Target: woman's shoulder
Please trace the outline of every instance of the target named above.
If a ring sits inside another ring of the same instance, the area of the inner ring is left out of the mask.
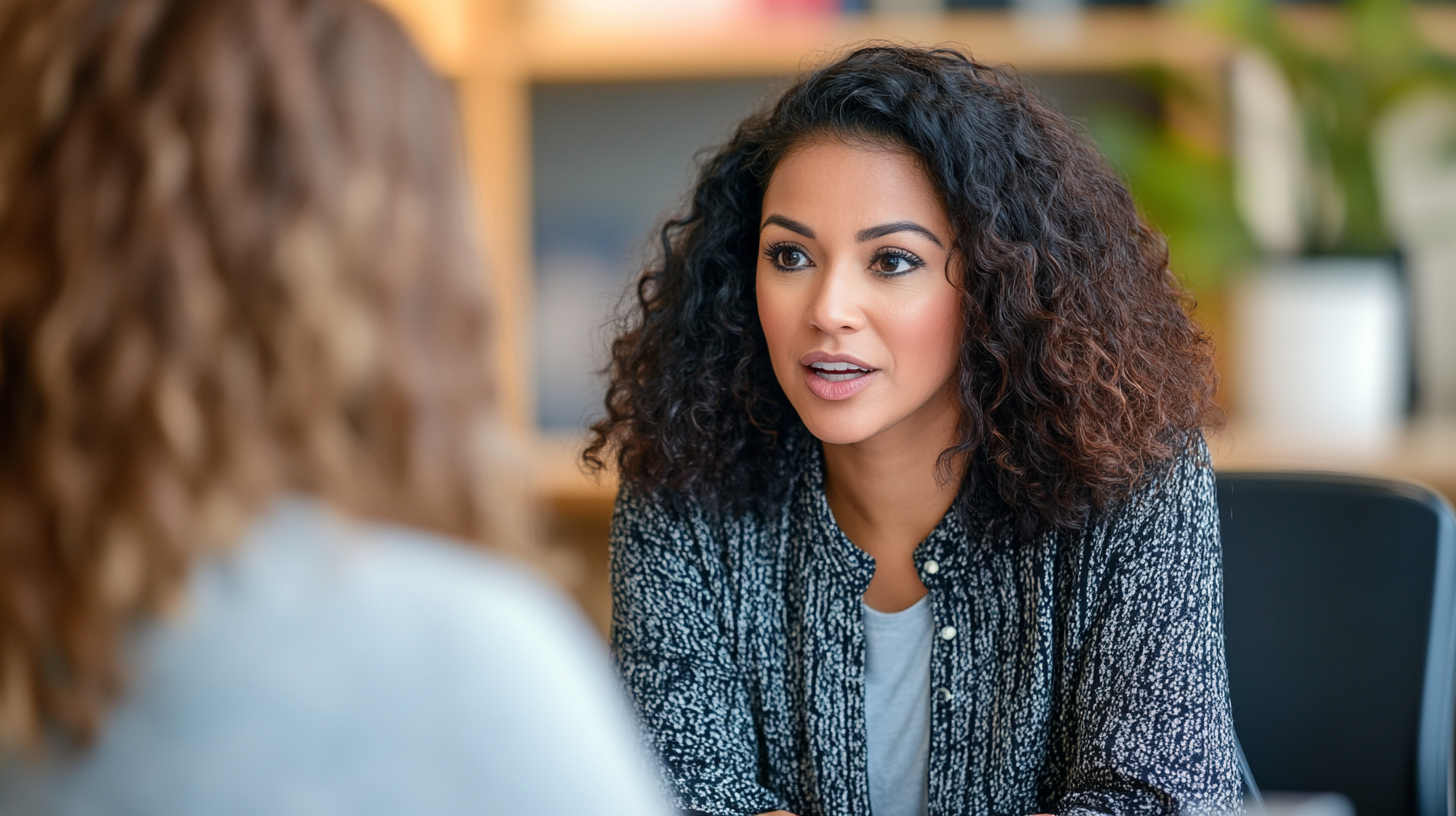
[[[1131,493],[1125,501],[1116,506],[1114,512],[1138,516],[1165,515],[1170,511],[1210,506],[1215,490],[1213,462],[1202,430],[1193,430],[1179,435],[1174,445],[1176,453],[1171,457],[1150,467],[1144,479]]]
[[[768,540],[774,539],[783,528],[790,504],[787,500],[761,503],[755,506],[739,507],[716,507],[693,496],[667,491],[648,491],[637,485],[625,483],[619,487],[611,525],[611,537],[614,548],[662,550],[668,548],[755,550]]]
[[[761,496],[751,503],[720,504],[710,497],[663,489],[653,490],[627,480],[619,486],[613,517],[614,539],[618,533],[653,539],[664,537],[673,539],[706,537],[751,546],[763,539],[773,537],[783,529],[804,489],[815,489],[822,480],[822,460],[819,448],[799,435],[787,435],[775,464],[777,471],[764,477],[784,485],[781,493]]]
[[[1181,435],[1173,456],[1148,468],[1144,478],[1126,497],[1093,516],[1082,532],[1084,540],[1102,545],[1111,554],[1139,554],[1145,557],[1152,552],[1161,551],[1166,555],[1196,550],[1217,549],[1219,537],[1215,476],[1211,456],[1202,432],[1195,430]]]
[[[240,604],[267,599],[275,603],[335,603],[379,608],[382,614],[410,615],[488,629],[496,620],[519,620],[519,610],[528,610],[535,617],[553,618],[567,606],[550,582],[530,567],[465,542],[413,528],[358,519],[338,513],[317,501],[292,496],[277,502],[251,528],[231,555],[204,566],[198,573],[199,591],[216,600]]]
[[[143,627],[129,652],[135,679],[92,752],[63,767],[10,771],[28,779],[34,801],[131,802],[138,813],[297,813],[286,800],[290,791],[316,791],[325,809],[364,814],[406,811],[424,801],[437,811],[464,812],[489,797],[528,813],[549,768],[563,756],[583,754],[570,772],[590,773],[595,762],[620,781],[607,785],[625,801],[654,812],[649,780],[632,762],[635,745],[602,642],[559,592],[527,568],[425,532],[344,518],[311,501],[291,499],[276,504],[226,553],[197,568],[178,613]]]
[[[366,671],[399,691],[412,687],[424,694],[434,672],[476,673],[482,681],[493,663],[527,674],[551,670],[537,658],[556,649],[590,656],[599,646],[581,615],[551,582],[528,566],[469,544],[420,530],[351,518],[313,500],[290,498],[278,502],[259,518],[231,551],[197,566],[182,613],[149,627],[147,638],[165,674],[180,683],[191,683],[186,665],[204,666],[224,658],[219,649],[251,649],[253,659],[291,667],[301,680]],[[371,683],[350,685],[358,696],[382,690]]]
[[[617,511],[627,510],[677,522],[752,523],[778,516],[807,481],[815,481],[823,468],[823,448],[808,429],[799,424],[792,424],[776,432],[774,441],[756,459],[759,464],[753,475],[751,490],[741,490],[743,485],[732,486],[735,477],[724,474],[721,479],[692,482],[692,487],[682,490],[651,484],[653,478],[623,479],[617,494]]]

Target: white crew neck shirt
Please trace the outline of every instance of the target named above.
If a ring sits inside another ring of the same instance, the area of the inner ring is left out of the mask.
[[[865,713],[869,791],[872,816],[924,816],[927,812],[930,718],[930,661],[934,627],[928,594],[907,609],[893,613],[878,612],[862,602],[866,641],[865,682]]]

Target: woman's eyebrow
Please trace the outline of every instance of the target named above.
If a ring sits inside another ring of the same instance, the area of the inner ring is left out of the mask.
[[[935,234],[928,229],[914,222],[902,221],[871,227],[856,233],[856,239],[859,243],[883,237],[894,233],[907,231],[919,233],[943,249],[943,243]]]
[[[781,215],[773,214],[766,218],[761,226],[761,230],[770,225],[776,225],[781,226],[806,238],[813,239],[816,237],[815,232],[807,225]]]

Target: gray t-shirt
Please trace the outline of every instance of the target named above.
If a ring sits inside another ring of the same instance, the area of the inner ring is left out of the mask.
[[[863,604],[866,644],[865,675],[865,712],[869,797],[873,816],[924,816],[927,812],[930,718],[930,661],[934,628],[928,594],[910,607],[897,613],[880,612]]]
[[[310,500],[279,501],[229,555],[209,560],[196,569],[179,613],[142,627],[128,649],[133,681],[92,749],[73,755],[54,751],[39,765],[12,756],[0,764],[0,813],[17,816],[369,816],[483,814],[665,814],[659,790],[631,726],[624,698],[599,640],[553,589],[519,566],[416,531],[344,521]]]

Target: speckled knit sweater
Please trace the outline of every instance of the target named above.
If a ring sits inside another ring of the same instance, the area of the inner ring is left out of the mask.
[[[971,501],[947,514],[913,555],[929,595],[936,628],[931,667],[932,713],[928,803],[931,816],[1051,813],[1163,814],[1236,810],[1239,794],[1222,635],[1222,578],[1214,479],[1201,445],[1128,501],[1078,532],[1055,532],[1025,541]],[[709,814],[752,814],[784,808],[802,816],[869,816],[863,684],[865,645],[860,600],[874,572],[874,562],[838,529],[823,493],[822,456],[816,444],[804,452],[800,476],[782,512],[770,517],[719,518],[623,489],[612,527],[613,645],[623,676],[679,808]]]

